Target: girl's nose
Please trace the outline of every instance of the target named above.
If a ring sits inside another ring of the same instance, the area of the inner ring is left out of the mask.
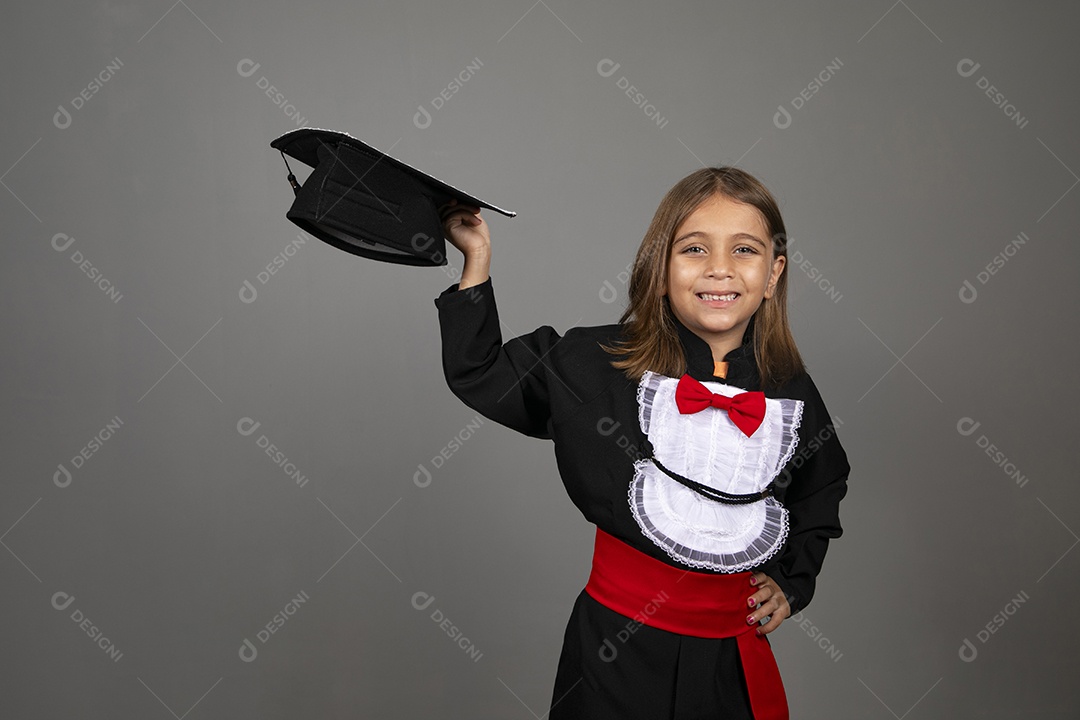
[[[731,258],[723,254],[716,254],[711,256],[706,268],[706,275],[709,277],[730,277],[732,273],[732,267]]]

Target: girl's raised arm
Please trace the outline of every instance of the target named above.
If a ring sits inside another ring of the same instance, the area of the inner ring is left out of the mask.
[[[450,390],[467,405],[494,421],[533,437],[550,438],[549,422],[551,417],[549,387],[551,351],[561,338],[552,327],[546,326],[503,343],[501,327],[489,273],[491,253],[489,229],[478,208],[460,205],[453,201],[439,209],[447,239],[464,254],[464,266],[461,281],[441,294],[436,300],[441,328],[443,369]]]

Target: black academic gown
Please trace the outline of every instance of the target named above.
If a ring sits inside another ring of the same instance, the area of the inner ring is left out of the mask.
[[[561,336],[549,325],[503,343],[491,279],[463,291],[452,285],[435,300],[439,313],[444,373],[451,391],[467,405],[492,420],[527,435],[553,441],[559,473],[573,503],[589,522],[661,562],[686,570],[641,532],[629,506],[628,487],[634,476],[633,462],[643,457],[645,435],[638,424],[637,383],[609,364],[615,358],[598,347],[620,338],[620,324],[572,328]],[[684,636],[640,624],[601,605],[583,590],[577,598],[566,630],[552,698],[551,720],[570,718],[752,718],[735,638],[712,639]],[[797,451],[776,480],[776,497],[789,511],[790,531],[783,549],[757,569],[774,579],[788,597],[794,615],[810,602],[829,540],[842,534],[837,508],[845,494],[849,466],[822,399],[809,376],[804,374],[776,390],[766,390],[767,397],[801,399],[804,404]],[[700,381],[717,381],[710,346],[678,323],[690,375]],[[724,383],[747,390],[761,389],[751,347],[747,344],[727,354],[728,370]]]

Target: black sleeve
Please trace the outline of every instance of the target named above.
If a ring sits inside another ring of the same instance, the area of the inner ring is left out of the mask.
[[[789,512],[790,527],[787,542],[779,555],[762,566],[760,570],[776,581],[789,600],[792,616],[803,609],[811,602],[830,539],[841,537],[842,529],[839,518],[839,505],[846,493],[850,467],[845,453],[836,435],[834,424],[813,382],[806,376],[803,417],[799,432],[800,441],[794,455],[775,481],[784,494],[780,499]]]
[[[551,415],[548,375],[550,352],[561,337],[547,325],[503,344],[500,323],[490,277],[483,283],[460,291],[455,283],[434,300],[438,308],[442,342],[442,360],[445,377],[451,391],[468,406],[494,421],[532,437],[551,438],[549,423]]]

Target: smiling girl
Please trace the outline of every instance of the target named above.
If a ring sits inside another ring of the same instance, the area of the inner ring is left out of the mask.
[[[441,210],[446,236],[465,255],[461,281],[438,296],[444,371],[451,390],[468,405],[493,420],[528,435],[553,440],[560,475],[570,498],[596,530],[592,571],[566,626],[549,718],[788,718],[787,700],[767,636],[811,601],[829,540],[841,536],[838,507],[846,491],[849,466],[825,406],[802,362],[787,322],[786,231],[774,198],[757,179],[734,167],[698,170],[675,185],[661,202],[639,248],[630,280],[628,305],[618,324],[573,328],[560,336],[549,325],[503,343],[490,275],[491,239],[478,208],[451,204]]]

